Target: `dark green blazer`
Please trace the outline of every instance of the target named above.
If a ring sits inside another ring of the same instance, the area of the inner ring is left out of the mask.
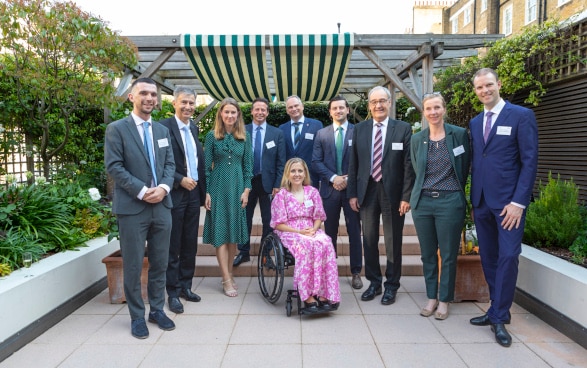
[[[452,166],[456,174],[461,187],[464,199],[464,191],[470,168],[471,151],[469,135],[466,129],[445,123],[444,127],[446,135],[446,142]],[[413,209],[417,208],[421,193],[425,177],[427,161],[429,136],[429,127],[411,136],[411,161],[416,175],[416,179],[414,185],[411,195],[410,204]]]

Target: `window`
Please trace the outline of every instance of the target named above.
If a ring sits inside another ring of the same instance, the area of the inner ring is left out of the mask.
[[[537,14],[537,0],[526,0],[526,9],[525,14],[526,12],[525,18],[526,24],[527,24],[536,20]]]
[[[464,11],[463,16],[464,14],[464,20],[463,25],[466,25],[470,23],[471,17],[470,7],[467,7]]]
[[[459,30],[458,29],[458,18],[456,18],[451,22],[452,28],[452,34],[457,34]]]
[[[481,3],[481,12],[485,11],[486,9],[487,11],[487,0],[482,0]]]
[[[503,31],[505,35],[510,35],[512,32],[512,28],[513,10],[513,6],[511,5],[504,9],[503,24]]]

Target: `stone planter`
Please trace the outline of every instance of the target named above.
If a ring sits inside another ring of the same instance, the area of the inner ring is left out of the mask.
[[[118,304],[126,302],[123,283],[124,280],[123,275],[123,269],[121,251],[118,250],[102,259],[102,263],[104,263],[106,267],[108,288],[109,290],[110,303],[114,304]],[[144,257],[141,275],[141,291],[142,297],[145,302],[148,302],[147,285],[149,264],[147,257]]]

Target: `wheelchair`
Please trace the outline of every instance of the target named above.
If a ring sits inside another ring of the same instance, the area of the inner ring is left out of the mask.
[[[283,288],[285,272],[289,267],[295,266],[295,259],[286,247],[284,247],[279,237],[275,232],[271,232],[266,236],[261,245],[258,255],[258,280],[261,293],[268,302],[274,304],[280,299]],[[295,289],[287,291],[286,303],[285,307],[287,317],[291,316],[292,310],[293,299],[297,300],[297,310],[299,315],[306,314],[301,301],[298,291]]]

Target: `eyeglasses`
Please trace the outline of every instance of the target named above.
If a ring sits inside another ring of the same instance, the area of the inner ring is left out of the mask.
[[[379,100],[373,100],[369,101],[369,104],[372,106],[376,106],[380,104],[382,105],[386,104],[389,100],[390,99],[381,99]]]
[[[428,93],[424,94],[422,98],[424,99],[429,97],[440,96],[441,96],[441,93],[439,92],[430,92],[432,93]]]

